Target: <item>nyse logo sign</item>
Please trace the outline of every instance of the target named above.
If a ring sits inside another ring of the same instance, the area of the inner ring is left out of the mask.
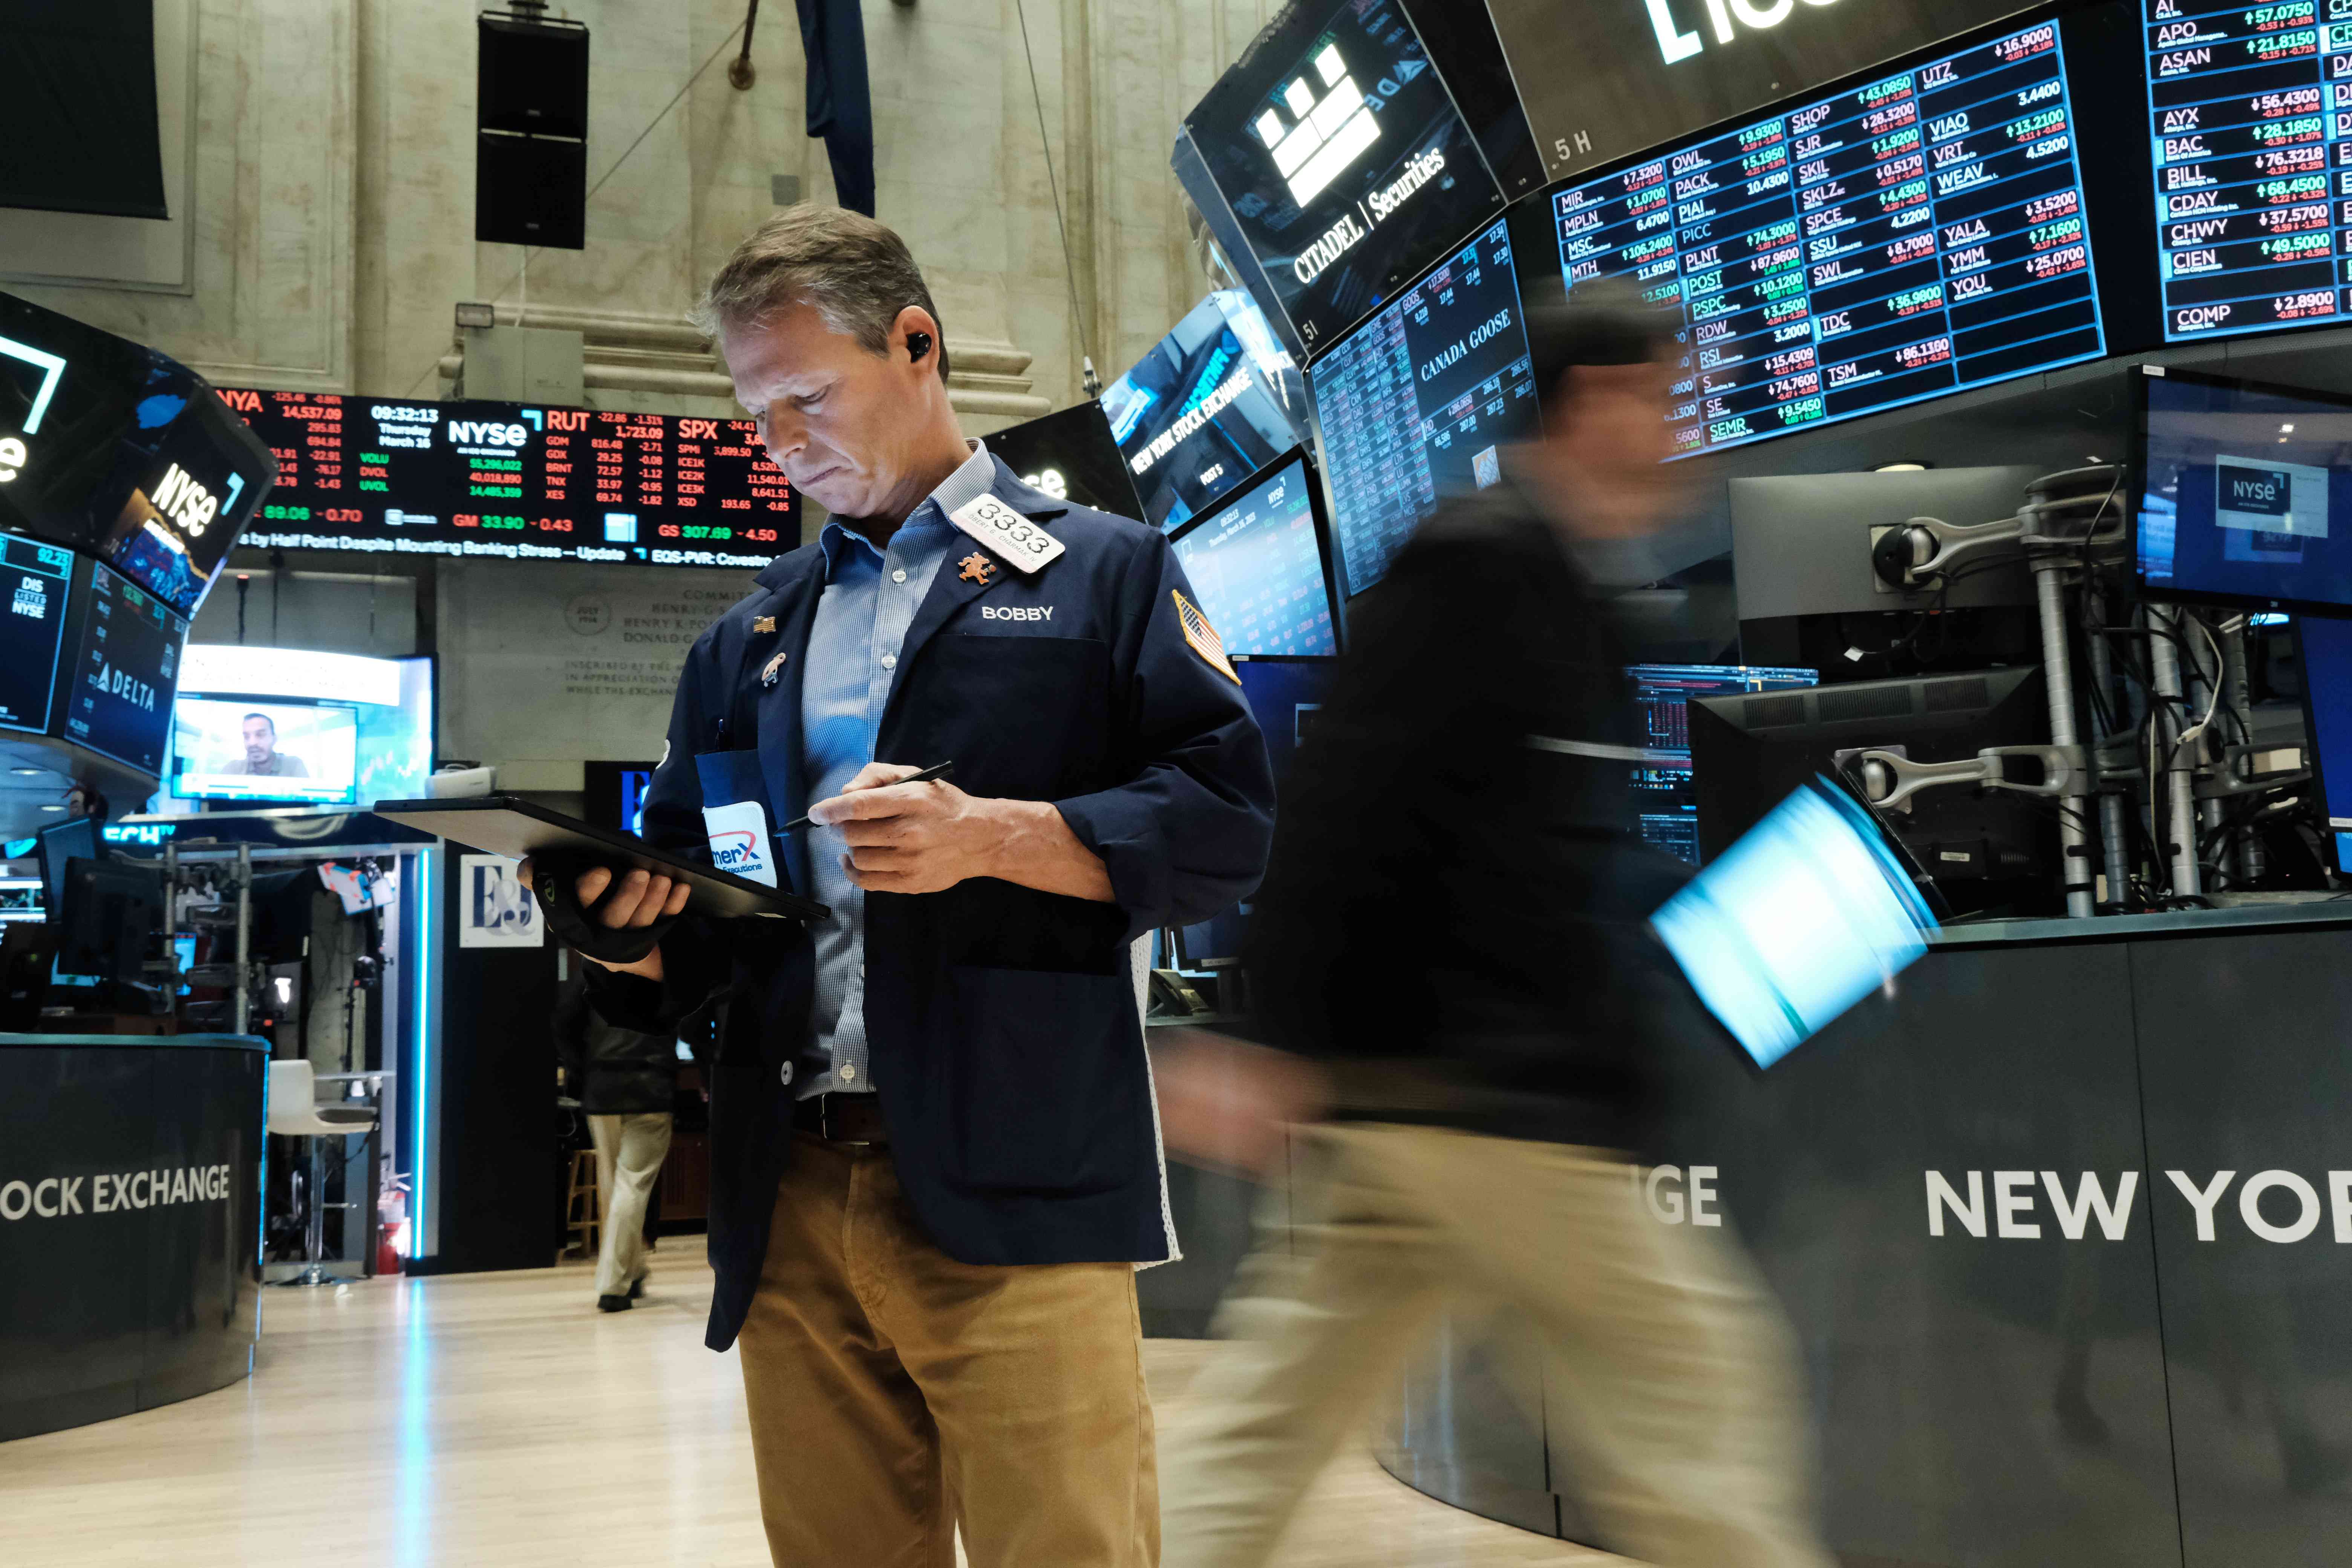
[[[1704,9],[1717,45],[1730,45],[1736,37],[1735,23],[1753,30],[1768,30],[1782,24],[1793,12],[1797,0],[1771,0],[1759,5],[1752,0],[1704,0]],[[1664,63],[1671,65],[1701,53],[1705,47],[1698,31],[1683,29],[1670,8],[1670,0],[1644,0],[1645,10]],[[1803,0],[1806,5],[1820,6],[1834,4],[1836,0]],[[1686,6],[1691,0],[1680,0]]]

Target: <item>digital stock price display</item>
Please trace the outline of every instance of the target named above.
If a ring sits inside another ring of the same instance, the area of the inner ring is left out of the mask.
[[[1485,488],[1499,480],[1501,447],[1533,433],[1537,423],[1536,390],[1507,223],[1499,221],[1330,348],[1307,373],[1330,486],[1333,532],[1350,596],[1378,584],[1396,553],[1448,490]]]
[[[278,482],[239,542],[262,548],[332,550],[715,567],[760,567],[798,543],[798,510],[788,481],[758,443],[750,421],[475,402],[420,404],[326,394],[227,390],[221,395],[269,446],[279,465]]]
[[[2175,341],[2352,319],[2352,0],[2286,0],[2284,4],[2220,5],[2210,0],[2143,0],[2166,338]]]
[[[1555,195],[1551,203],[1568,285],[1602,275],[1633,275],[1656,300],[1679,300],[1687,322],[1691,375],[1674,417],[1677,450],[1685,454],[1738,445],[2098,355],[2104,351],[2074,131],[2056,26],[2047,23],[1904,70]]]

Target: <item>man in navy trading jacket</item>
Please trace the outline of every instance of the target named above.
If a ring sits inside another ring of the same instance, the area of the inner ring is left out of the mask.
[[[1160,1531],[1152,1424],[1140,1364],[1132,1266],[1177,1257],[1129,947],[1142,932],[1202,919],[1253,892],[1270,843],[1273,793],[1266,754],[1234,675],[1163,537],[1136,522],[1050,500],[962,437],[949,399],[944,337],[922,278],[897,234],[855,213],[798,206],[772,216],[719,269],[703,306],[739,395],[791,482],[834,514],[820,540],[775,560],[689,653],[644,816],[646,836],[806,892],[831,908],[827,923],[698,921],[667,878],[591,870],[575,884],[592,929],[593,1007],[611,1023],[658,1030],[721,991],[731,995],[712,1087],[711,1347],[740,1342],[764,1519],[776,1563],[950,1566],[958,1524],[972,1565],[1152,1564]],[[660,941],[635,963],[608,963],[637,931]],[[776,842],[776,828],[806,810],[815,825]],[[898,783],[944,761],[951,781]]]

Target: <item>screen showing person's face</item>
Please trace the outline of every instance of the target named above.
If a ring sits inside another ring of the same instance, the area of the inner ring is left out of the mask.
[[[245,719],[242,727],[243,742],[248,765],[257,765],[268,763],[274,754],[276,737],[273,722],[265,717],[257,715]]]

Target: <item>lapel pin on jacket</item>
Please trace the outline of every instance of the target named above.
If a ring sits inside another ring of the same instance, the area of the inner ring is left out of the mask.
[[[776,617],[772,616],[762,616],[755,617],[751,627],[755,634],[772,634],[777,630]]]
[[[990,574],[994,569],[994,563],[977,551],[959,562],[961,580],[979,583],[984,585],[990,581]]]
[[[788,655],[782,651],[779,651],[769,659],[761,674],[761,683],[763,688],[772,688],[777,682],[781,669],[786,661]]]

